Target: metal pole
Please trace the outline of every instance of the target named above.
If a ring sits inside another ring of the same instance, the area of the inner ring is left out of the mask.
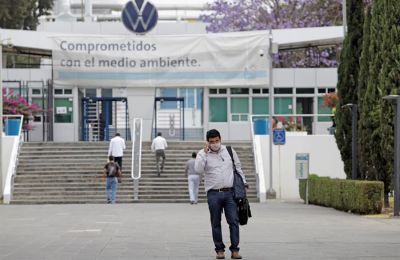
[[[273,146],[273,109],[273,103],[274,99],[273,94],[274,89],[273,88],[273,73],[272,54],[273,56],[272,49],[272,29],[270,29],[269,34],[269,89],[269,188],[267,192],[267,199],[275,199],[276,197],[276,193],[274,189],[273,188],[273,158],[272,154]]]
[[[343,17],[343,26],[344,36],[346,36],[347,32],[347,7],[346,0],[343,0],[342,9],[343,15],[342,13]]]
[[[394,216],[399,216],[399,208],[400,196],[399,198],[400,192],[399,188],[400,182],[400,175],[399,177],[400,169],[400,157],[399,159],[400,153],[400,110],[400,96],[396,95],[389,95],[382,98],[386,100],[393,102],[395,107],[394,112],[395,112],[394,123],[395,126],[394,133],[395,142],[394,147],[394,175],[392,181],[393,179],[394,185],[394,213],[393,211]]]
[[[395,150],[394,161],[395,165],[394,174],[395,174],[393,179],[394,181],[394,216],[399,216],[399,204],[400,200],[399,196],[400,194],[399,190],[400,178],[399,174],[400,170],[400,158],[399,160],[400,152],[400,137],[399,133],[400,129],[400,110],[399,97],[396,98],[395,107],[395,131],[394,135],[395,139]]]
[[[357,106],[358,105],[354,104],[352,106],[352,179],[355,180],[357,179],[357,123],[358,111]]]
[[[2,145],[3,131],[3,91],[2,72],[2,43],[1,34],[0,37],[0,199],[4,198],[3,197],[3,172],[2,167],[3,169],[2,155],[3,143]]]

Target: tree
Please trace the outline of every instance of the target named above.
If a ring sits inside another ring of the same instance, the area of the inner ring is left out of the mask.
[[[383,172],[380,172],[379,178],[384,182],[385,188],[385,195],[387,197],[390,190],[390,184],[394,169],[394,126],[393,121],[394,115],[393,106],[389,102],[383,101],[381,97],[392,94],[399,94],[399,87],[400,81],[399,77],[400,69],[399,71],[400,55],[398,52],[400,48],[400,27],[398,23],[398,17],[400,17],[400,4],[398,1],[382,0],[383,4],[383,13],[384,17],[383,22],[383,29],[381,30],[382,38],[381,47],[380,49],[382,61],[382,66],[379,71],[378,82],[379,93],[381,93],[380,102],[382,102],[380,113],[380,150],[384,159],[380,164],[383,168]],[[384,200],[388,202],[388,198]]]
[[[372,6],[372,13],[369,31],[369,42],[368,46],[364,46],[363,52],[368,53],[368,61],[367,89],[363,99],[359,102],[364,104],[363,112],[365,115],[365,119],[362,124],[369,128],[366,134],[362,157],[365,162],[362,167],[366,169],[366,178],[384,181],[384,201],[385,207],[389,207],[388,193],[389,195],[393,165],[393,112],[391,106],[388,102],[382,100],[383,96],[396,90],[396,85],[394,85],[399,74],[396,70],[397,65],[400,61],[399,56],[396,52],[399,39],[392,29],[398,30],[397,22],[395,17],[400,14],[394,10],[400,8],[400,3],[383,0],[374,0]]]
[[[342,0],[254,0],[250,1],[246,0],[229,1],[225,0],[217,0],[209,5],[210,14],[200,16],[200,19],[209,25],[206,28],[208,32],[224,32],[273,29],[294,28],[340,25],[342,21],[341,10],[341,4]],[[311,48],[296,50],[282,51],[274,58],[274,67],[337,67],[337,58],[338,46],[332,46],[327,48]]]
[[[363,26],[364,7],[363,2],[358,0],[348,0],[347,3],[348,25],[348,32],[344,40],[338,71],[338,79],[337,90],[339,101],[337,105],[335,117],[336,121],[336,130],[335,134],[336,140],[344,165],[345,172],[348,178],[351,178],[351,160],[352,156],[351,152],[352,130],[351,132],[352,112],[347,108],[342,108],[343,105],[350,103],[357,104],[357,88],[359,68],[359,60],[361,52],[363,31],[362,24]]]
[[[371,100],[367,100],[369,67],[370,59],[369,47],[370,41],[371,8],[367,7],[364,21],[362,51],[359,64],[360,69],[359,70],[358,87],[357,92],[359,117],[358,126],[358,141],[357,139],[359,171],[361,179],[375,179],[375,175],[373,172],[370,158],[370,154],[373,150],[371,146],[371,139],[374,127],[376,128],[376,124],[373,128],[370,114],[371,108]]]
[[[53,7],[53,0],[0,0],[0,27],[8,29],[20,29],[35,30],[38,24],[38,17],[49,14],[49,10]]]

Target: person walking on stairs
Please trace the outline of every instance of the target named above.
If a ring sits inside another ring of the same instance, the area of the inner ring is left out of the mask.
[[[195,171],[195,159],[198,153],[194,152],[192,154],[192,158],[190,159],[186,162],[185,171],[186,175],[188,179],[188,187],[190,200],[190,204],[197,204],[198,202],[198,196],[199,186],[201,178],[199,174]]]
[[[166,139],[163,136],[162,138],[162,134],[159,132],[157,135],[157,137],[153,139],[151,147],[152,152],[155,153],[156,161],[156,163],[157,175],[160,176],[160,173],[163,172],[164,168],[165,160],[166,159],[165,154],[165,149],[168,147]],[[160,164],[160,160],[162,157],[162,159]]]
[[[116,200],[116,194],[118,186],[118,180],[117,178],[121,176],[121,172],[120,167],[114,160],[114,156],[109,156],[109,162],[104,166],[103,175],[103,176],[106,180],[106,191],[107,203],[115,204]]]
[[[108,156],[112,156],[114,157],[114,161],[118,164],[122,172],[122,164],[123,150],[126,149],[125,142],[123,138],[121,138],[120,133],[116,133],[115,135],[116,136],[112,138],[109,145]]]

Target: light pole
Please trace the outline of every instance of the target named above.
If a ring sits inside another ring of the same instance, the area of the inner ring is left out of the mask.
[[[400,158],[399,160],[400,152],[400,137],[399,133],[400,129],[400,96],[398,95],[391,95],[383,97],[384,100],[387,100],[391,102],[394,106],[395,114],[394,123],[395,127],[394,134],[395,141],[394,154],[394,179],[393,177],[394,185],[394,216],[399,216],[399,206],[400,200],[399,195],[400,175],[399,177],[400,167]]]
[[[351,109],[352,115],[352,179],[355,180],[357,179],[357,128],[358,112],[358,108],[356,104],[348,103],[350,104],[343,105],[342,108],[348,107]]]
[[[273,188],[273,157],[272,153],[273,147],[273,95],[274,88],[273,90],[273,67],[272,69],[273,63],[272,64],[273,54],[273,43],[272,39],[273,37],[272,33],[272,29],[270,29],[269,34],[269,89],[269,188],[267,191],[267,199],[275,199],[276,197],[276,192]]]
[[[347,7],[346,0],[343,0],[342,7],[343,23],[344,37],[346,36],[347,32]]]

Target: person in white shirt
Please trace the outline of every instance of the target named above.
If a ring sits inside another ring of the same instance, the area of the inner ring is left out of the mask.
[[[167,142],[162,136],[163,135],[159,132],[157,135],[157,137],[153,139],[151,147],[151,149],[154,154],[155,151],[156,161],[157,175],[160,176],[160,168],[162,173],[164,168],[165,158],[165,149],[168,147]],[[160,158],[162,158],[161,164],[161,168],[160,165]]]
[[[108,156],[112,156],[114,157],[114,161],[119,164],[118,165],[122,171],[122,164],[123,150],[126,148],[124,139],[120,137],[120,133],[116,133],[114,138],[111,139],[108,152]]]

